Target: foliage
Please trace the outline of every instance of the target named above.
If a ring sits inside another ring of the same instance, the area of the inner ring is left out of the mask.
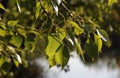
[[[110,40],[106,31],[102,29],[100,25],[97,24],[98,21],[103,22],[102,10],[100,8],[103,8],[108,11],[104,13],[108,13],[111,6],[118,0],[108,0],[108,4],[105,3],[101,1],[95,1],[93,0],[95,3],[94,5],[98,7],[96,8],[95,6],[93,10],[99,8],[96,17],[87,6],[91,6],[87,4],[89,1],[85,0],[80,0],[82,5],[77,7],[73,8],[71,3],[67,2],[67,0],[16,0],[12,0],[6,1],[7,6],[1,3],[5,1],[1,1],[0,6],[0,58],[0,67],[2,75],[1,77],[5,75],[10,75],[9,72],[13,72],[15,74],[13,70],[12,70],[14,66],[18,68],[22,65],[24,67],[26,67],[28,63],[30,58],[32,57],[31,54],[35,55],[36,47],[37,47],[41,48],[45,53],[47,57],[50,67],[57,65],[61,65],[63,69],[67,63],[70,57],[70,52],[76,50],[77,54],[81,56],[84,61],[84,53],[88,53],[89,57],[94,58],[94,56],[98,56],[101,51],[103,44],[103,43],[107,43],[109,47],[110,45]],[[85,37],[84,44],[80,37]],[[37,43],[41,40],[43,41],[37,45]],[[89,2],[93,4],[93,1]],[[39,45],[42,45],[42,47],[39,47]],[[84,4],[85,4],[85,6],[81,6]],[[107,9],[104,8],[107,6]],[[85,11],[82,10],[84,9]]]

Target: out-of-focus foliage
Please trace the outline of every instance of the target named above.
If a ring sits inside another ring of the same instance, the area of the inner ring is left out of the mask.
[[[19,69],[22,67],[27,67],[30,60],[30,59],[40,55],[42,51],[43,52],[45,53],[49,63],[51,67],[57,65],[61,65],[63,70],[64,67],[67,63],[70,57],[70,52],[76,50],[77,54],[81,56],[84,61],[84,53],[88,54],[90,58],[95,58],[93,57],[98,56],[101,51],[103,43],[107,44],[109,47],[111,44],[107,32],[118,32],[120,31],[120,27],[118,27],[120,19],[116,16],[119,16],[119,11],[116,7],[120,8],[119,7],[120,4],[115,0],[114,1],[108,0],[108,2],[103,0],[71,0],[0,0],[0,74],[1,78],[5,76],[12,77],[17,74],[16,73],[15,68]],[[112,13],[115,13],[115,15],[112,19]],[[116,21],[112,22],[111,21],[113,20],[117,20]],[[40,49],[38,52],[38,48]],[[117,23],[113,23],[116,22],[117,21]]]

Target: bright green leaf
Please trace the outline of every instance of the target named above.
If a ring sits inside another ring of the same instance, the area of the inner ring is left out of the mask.
[[[5,30],[1,29],[0,30],[0,36],[5,37],[7,32]]]
[[[14,45],[15,47],[19,48],[21,45],[23,41],[23,39],[17,35],[16,35],[12,36],[12,37],[10,41],[10,43]]]
[[[55,55],[55,61],[57,65],[61,65],[63,69],[64,67],[67,63],[69,59],[70,55],[69,56],[69,52],[67,48],[68,47],[65,47],[61,45],[57,51]]]
[[[102,46],[102,41],[100,37],[101,36],[99,36],[95,34],[94,33],[95,43],[96,43],[98,48],[98,52],[101,52]]]
[[[8,26],[13,26],[17,25],[18,21],[16,20],[12,20],[8,21],[7,25],[8,23]]]
[[[109,36],[108,36],[107,32],[102,29],[97,29],[97,34],[106,42],[110,42]]]
[[[7,11],[1,3],[0,4],[0,8],[4,10],[5,11]]]
[[[76,35],[80,35],[80,34],[84,33],[84,30],[80,27],[79,26],[76,22],[72,21],[68,21],[68,23],[69,23],[74,27],[74,31]]]
[[[113,3],[117,3],[119,1],[117,0],[108,0],[108,5],[112,5]]]
[[[5,61],[4,57],[0,57],[0,68],[2,66]]]
[[[58,28],[58,35],[61,40],[63,40],[66,36],[66,31],[64,29],[60,28]]]
[[[40,8],[41,10],[40,3],[41,2],[37,2],[36,7],[36,11],[35,15],[36,19],[39,17],[40,13]]]
[[[59,41],[59,40],[56,36],[56,40],[54,36],[48,36],[48,44],[45,50],[46,51],[46,55],[49,57],[53,57],[56,52],[56,51],[61,44]]]

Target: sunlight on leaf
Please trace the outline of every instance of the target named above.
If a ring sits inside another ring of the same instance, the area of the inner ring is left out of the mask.
[[[106,31],[102,29],[97,29],[97,34],[106,42],[110,42],[110,40],[108,35]]]
[[[19,0],[16,0],[17,6],[19,13],[21,13],[21,8],[19,2]]]
[[[108,5],[112,5],[113,3],[117,3],[119,1],[117,0],[108,0]]]
[[[99,36],[95,34],[94,33],[95,43],[96,43],[98,48],[98,52],[101,52],[102,46],[102,41],[100,37],[101,36]]]

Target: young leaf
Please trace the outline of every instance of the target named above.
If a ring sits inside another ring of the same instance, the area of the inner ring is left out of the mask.
[[[101,52],[102,46],[102,41],[100,37],[101,36],[99,36],[95,34],[94,35],[95,43],[96,43],[98,48],[98,52]]]
[[[109,36],[108,36],[107,32],[102,29],[97,29],[97,34],[106,42],[110,42]]]
[[[11,40],[9,42],[15,46],[15,47],[19,48],[21,45],[23,41],[23,39],[17,35],[13,35],[15,36],[12,36]]]
[[[9,26],[13,26],[17,25],[18,21],[16,20],[12,20],[8,21],[7,25]]]
[[[56,3],[52,0],[51,2],[56,14],[57,16],[58,14],[58,7]]]

